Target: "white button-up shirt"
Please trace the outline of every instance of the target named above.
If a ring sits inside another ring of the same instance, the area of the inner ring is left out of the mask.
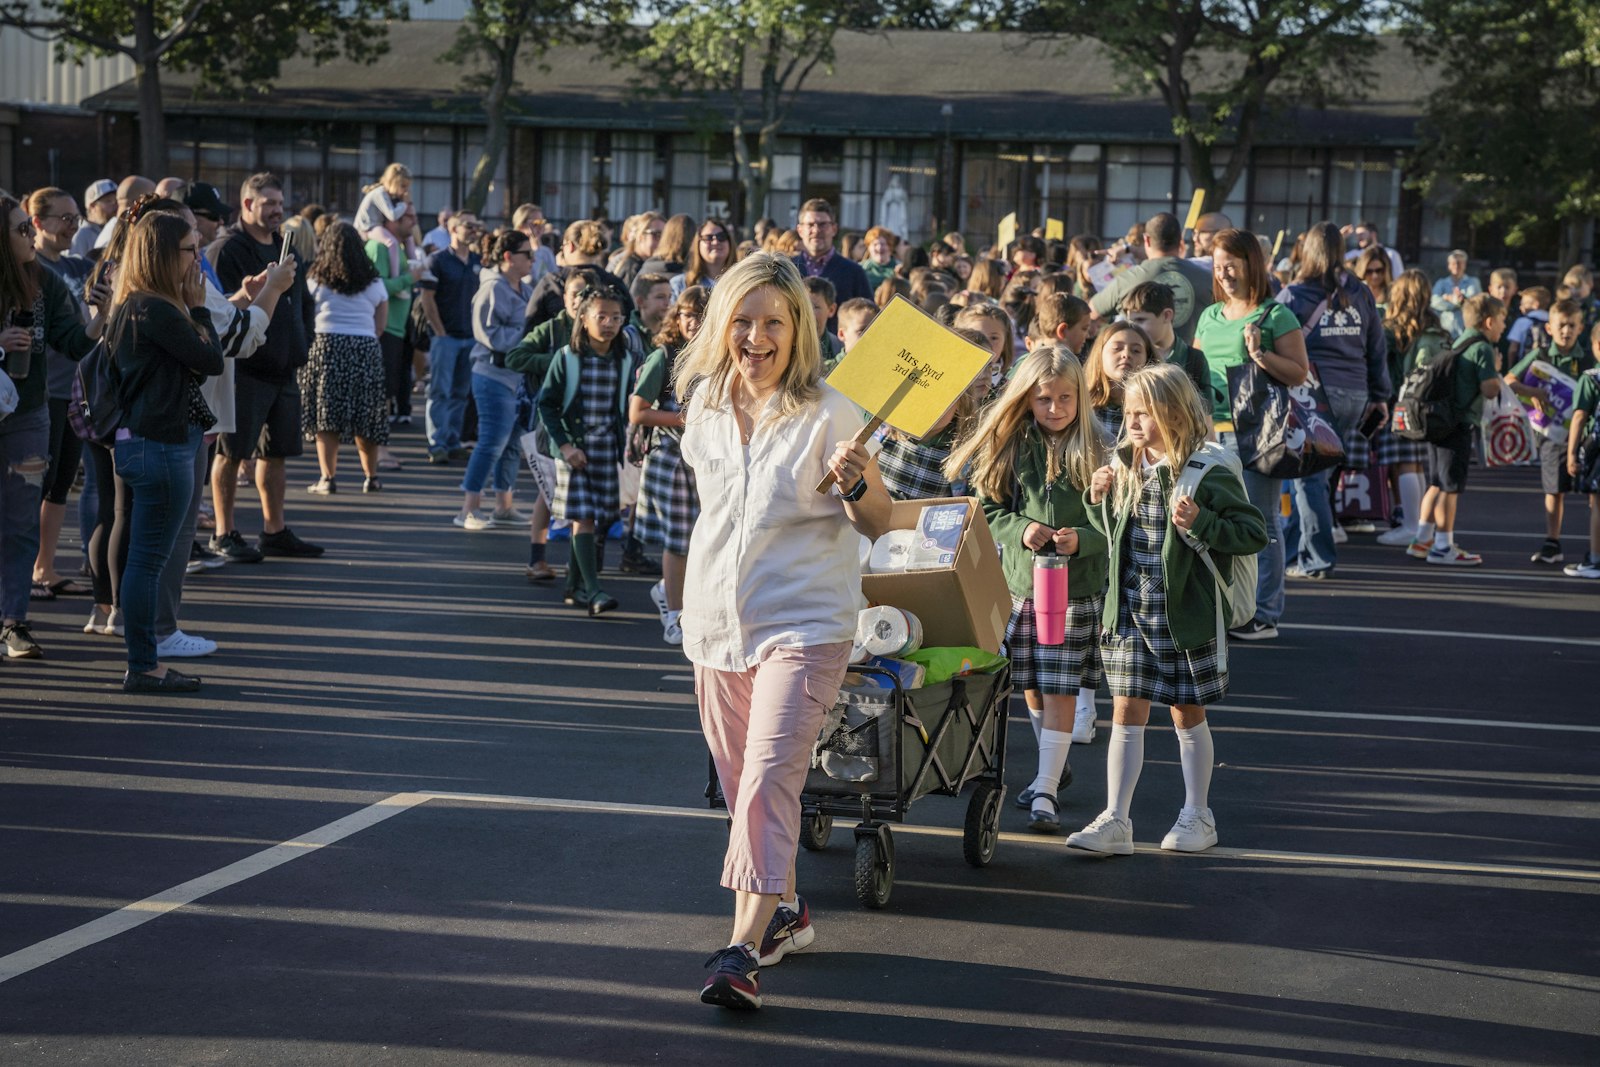
[[[864,422],[859,408],[825,383],[818,403],[792,416],[758,420],[749,446],[743,446],[731,399],[710,407],[704,402],[708,389],[697,390],[688,407],[681,454],[694,472],[702,508],[690,542],[682,617],[684,652],[693,663],[734,673],[756,667],[772,648],[812,646],[853,640],[858,613],[865,604],[860,588],[859,535],[850,524],[839,496],[814,491],[838,442],[853,438]]]

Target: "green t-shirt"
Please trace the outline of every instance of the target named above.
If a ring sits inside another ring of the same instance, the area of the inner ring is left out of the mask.
[[[1470,329],[1458,336],[1456,343],[1458,347],[1465,346],[1458,356],[1454,372],[1455,391],[1454,404],[1460,422],[1477,422],[1481,412],[1483,399],[1480,387],[1482,383],[1497,377],[1497,351],[1478,331]]]
[[[1580,379],[1574,397],[1574,412],[1581,410],[1589,420],[1596,417],[1597,407],[1600,407],[1600,376],[1593,372],[1584,374]]]
[[[666,348],[657,348],[647,356],[639,372],[633,394],[651,404],[657,403],[665,392],[670,358]]]
[[[1261,346],[1264,351],[1273,349],[1277,338],[1302,329],[1298,319],[1287,306],[1271,300],[1249,314],[1232,321],[1223,315],[1224,304],[1218,303],[1206,307],[1200,316],[1195,332],[1193,346],[1204,354],[1210,369],[1214,421],[1229,422],[1233,419],[1227,373],[1230,368],[1245,364],[1248,358],[1243,338],[1244,326],[1253,322],[1259,326],[1261,333]]]
[[[1515,377],[1524,384],[1528,384],[1524,377],[1529,371],[1535,361],[1543,361],[1550,364],[1563,374],[1575,378],[1593,366],[1594,361],[1583,348],[1581,344],[1576,344],[1570,352],[1563,355],[1553,342],[1546,348],[1532,350],[1522,357],[1509,372],[1509,376]]]

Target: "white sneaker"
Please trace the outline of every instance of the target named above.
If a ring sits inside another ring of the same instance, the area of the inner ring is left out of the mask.
[[[492,517],[494,522],[497,526],[526,527],[531,527],[531,518],[528,514],[518,511],[514,507],[509,509],[498,509],[494,511]]]
[[[458,514],[451,520],[455,526],[471,531],[480,531],[494,528],[496,524],[494,517],[476,512],[463,512]]]
[[[88,621],[84,624],[82,632],[86,634],[96,634],[104,632],[104,628],[109,624],[110,611],[102,612],[98,606],[93,606]]]
[[[1587,579],[1600,579],[1600,561],[1587,556],[1583,561],[1566,565],[1563,569],[1565,576]]]
[[[1403,526],[1399,526],[1377,536],[1376,541],[1379,545],[1394,547],[1406,547],[1415,541],[1417,534],[1416,529]]]
[[[1336,524],[1332,530],[1332,539],[1335,544],[1344,544],[1348,542],[1349,538],[1348,533],[1342,525]]]
[[[1094,741],[1096,734],[1096,710],[1092,707],[1075,710],[1072,734],[1072,744],[1089,744]]]
[[[1069,835],[1066,842],[1069,847],[1092,852],[1110,855],[1131,855],[1134,851],[1130,820],[1117,818],[1109,811],[1104,811],[1081,831]]]
[[[649,592],[651,600],[657,608],[663,626],[667,625],[669,612],[663,580],[652,585]]]
[[[683,642],[683,634],[680,621],[681,611],[671,611],[666,613],[663,624],[664,634],[664,641],[670,645],[681,646]]]
[[[1217,834],[1213,815],[1210,808],[1198,809],[1183,806],[1176,822],[1160,843],[1162,850],[1185,852],[1201,852],[1217,844]]]
[[[185,634],[182,630],[178,630],[158,644],[156,650],[157,658],[193,658],[209,655],[217,651],[218,647],[217,643],[206,638]]]
[[[122,614],[119,608],[113,606],[104,625],[98,632],[104,635],[122,637],[125,633]]]

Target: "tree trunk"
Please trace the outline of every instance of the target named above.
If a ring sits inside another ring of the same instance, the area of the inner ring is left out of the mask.
[[[140,155],[137,166],[144,175],[156,181],[167,175],[169,161],[160,78],[160,58],[153,0],[146,0],[137,5],[133,13],[137,95],[140,130]]]
[[[521,37],[511,36],[506,39],[497,57],[494,80],[484,99],[484,107],[487,120],[484,147],[474,168],[470,186],[463,200],[463,210],[481,215],[493,179],[508,142],[507,103],[515,75],[515,63]]]
[[[1565,219],[1561,226],[1558,259],[1558,269],[1563,272],[1571,265],[1583,262],[1583,247],[1592,219],[1585,217]]]

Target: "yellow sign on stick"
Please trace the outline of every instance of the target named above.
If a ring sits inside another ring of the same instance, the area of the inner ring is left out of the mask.
[[[997,238],[997,251],[1003,258],[1006,248],[1017,238],[1017,215],[1013,212],[1001,219],[998,225]]]
[[[1275,264],[1279,256],[1284,240],[1287,231],[1281,228],[1277,233],[1272,249],[1272,254],[1273,263]],[[1269,264],[1269,268],[1273,265]]]
[[[1192,231],[1196,226],[1202,212],[1202,207],[1207,191],[1203,189],[1196,189],[1193,195],[1189,209],[1184,225],[1185,230]]]
[[[1063,221],[1055,218],[1047,218],[1045,230],[1045,236],[1046,240],[1065,240],[1065,229]]]
[[[831,385],[872,416],[856,440],[864,444],[884,423],[915,438],[925,436],[994,359],[992,352],[959,336],[898,295],[887,305],[826,380]],[[824,493],[832,483],[831,475],[817,488]]]

